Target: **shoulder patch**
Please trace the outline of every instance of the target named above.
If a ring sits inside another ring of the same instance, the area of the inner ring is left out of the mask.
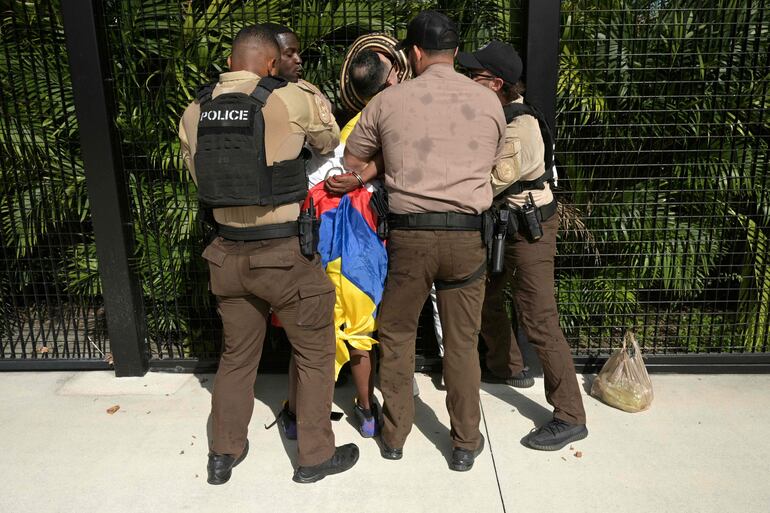
[[[329,126],[333,123],[333,117],[330,110],[326,100],[322,97],[316,94],[315,93],[314,98],[315,102],[320,119],[323,124]]]
[[[513,158],[512,157],[503,159],[499,162],[497,164],[493,170],[493,177],[503,183],[512,183],[520,178],[520,171]]]

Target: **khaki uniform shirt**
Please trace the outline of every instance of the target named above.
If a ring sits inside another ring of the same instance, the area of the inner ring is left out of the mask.
[[[268,165],[281,161],[297,159],[305,141],[322,154],[331,151],[339,144],[339,128],[323,97],[295,84],[289,83],[284,87],[274,90],[262,111],[267,129],[265,136],[266,161]],[[214,218],[220,224],[236,227],[245,227],[281,223],[296,220],[300,210],[300,203],[275,207],[245,206],[213,209]],[[198,120],[200,113],[200,105],[195,101],[187,107],[180,122],[179,131],[183,160],[195,181],[194,157],[196,149]],[[239,92],[250,95],[261,77],[247,71],[223,72],[213,92],[213,97],[226,93]]]
[[[506,128],[505,155],[492,174],[492,184],[495,196],[516,180],[532,181],[543,175],[545,171],[544,158],[544,144],[538,122],[533,116],[522,115],[515,118]],[[524,191],[516,195],[508,195],[505,199],[510,205],[520,207],[528,201],[528,192],[531,192],[536,206],[540,207],[553,202],[553,194],[549,184],[545,183],[545,189],[539,190]],[[523,103],[523,98],[520,98],[513,103]]]
[[[381,147],[384,159],[384,181],[389,194],[389,205],[391,213],[453,212],[479,214],[490,207],[492,199],[490,172],[503,153],[505,129],[505,118],[498,98],[494,93],[457,72],[448,64],[434,64],[415,79],[387,88],[372,99],[362,112],[361,117],[346,142],[346,149],[358,158],[369,160]]]
[[[333,112],[333,107],[331,103],[328,99],[318,87],[311,83],[303,79],[298,79],[297,86],[313,95],[319,103],[319,109],[324,109]]]

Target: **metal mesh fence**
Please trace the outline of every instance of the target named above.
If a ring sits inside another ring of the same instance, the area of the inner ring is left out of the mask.
[[[568,338],[577,352],[605,352],[613,340],[617,343],[624,327],[636,326],[645,349],[653,353],[766,351],[770,292],[767,239],[768,95],[770,8],[757,1],[626,1],[563,1],[558,111],[559,157],[567,176],[566,213],[558,269],[559,303]]]
[[[632,0],[563,1],[557,110],[557,154],[561,177],[562,227],[556,268],[561,323],[576,354],[607,352],[627,327],[636,327],[643,347],[651,353],[767,351],[770,280],[767,257],[768,94],[770,9],[758,1]],[[199,85],[212,81],[224,70],[232,38],[243,25],[269,20],[295,29],[303,46],[304,76],[339,106],[338,75],[345,48],[361,33],[384,31],[403,37],[408,19],[424,8],[440,9],[459,23],[464,50],[473,50],[494,36],[524,49],[523,3],[517,0],[434,1],[106,0],[102,6],[115,94],[115,109],[137,250],[131,263],[143,286],[150,352],[155,359],[196,358],[217,358],[222,331],[207,287],[195,188],[181,162],[176,132],[178,119]],[[109,352],[91,227],[58,0],[0,1],[3,49],[0,54],[0,131],[3,149],[0,159],[0,307],[0,358],[99,358]],[[417,342],[423,356],[435,355],[430,311],[424,310]],[[284,360],[288,348],[278,329],[270,333],[265,365]],[[352,113],[338,112],[340,122]]]
[[[103,359],[109,351],[90,222],[90,211],[85,188],[62,22],[58,4],[50,2],[4,2],[0,3],[0,153],[0,359]]]

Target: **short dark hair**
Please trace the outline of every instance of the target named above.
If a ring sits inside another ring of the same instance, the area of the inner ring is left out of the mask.
[[[523,81],[519,80],[516,84],[511,84],[507,82],[503,82],[503,85],[501,89],[501,93],[507,102],[511,102],[517,100],[525,92],[526,88]]]
[[[427,56],[431,58],[441,56],[452,57],[453,59],[456,48],[446,49],[428,49],[420,48]]]
[[[243,44],[254,43],[260,46],[266,46],[274,48],[276,54],[280,54],[280,48],[272,31],[263,25],[255,24],[256,25],[247,26],[241,29],[237,34],[233,42],[233,51],[235,52],[236,47]]]
[[[284,25],[277,23],[272,22],[268,22],[261,25],[266,28],[272,32],[275,37],[282,34],[294,34],[296,37],[296,33],[291,29]]]
[[[368,100],[378,93],[387,79],[387,71],[385,66],[377,54],[371,50],[361,50],[353,59],[350,64],[349,71],[349,79],[355,93],[364,100]]]

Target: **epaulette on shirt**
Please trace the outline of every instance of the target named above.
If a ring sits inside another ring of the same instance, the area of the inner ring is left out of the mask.
[[[295,84],[301,89],[312,94],[316,94],[319,95],[324,96],[321,90],[311,83],[301,79]]]

